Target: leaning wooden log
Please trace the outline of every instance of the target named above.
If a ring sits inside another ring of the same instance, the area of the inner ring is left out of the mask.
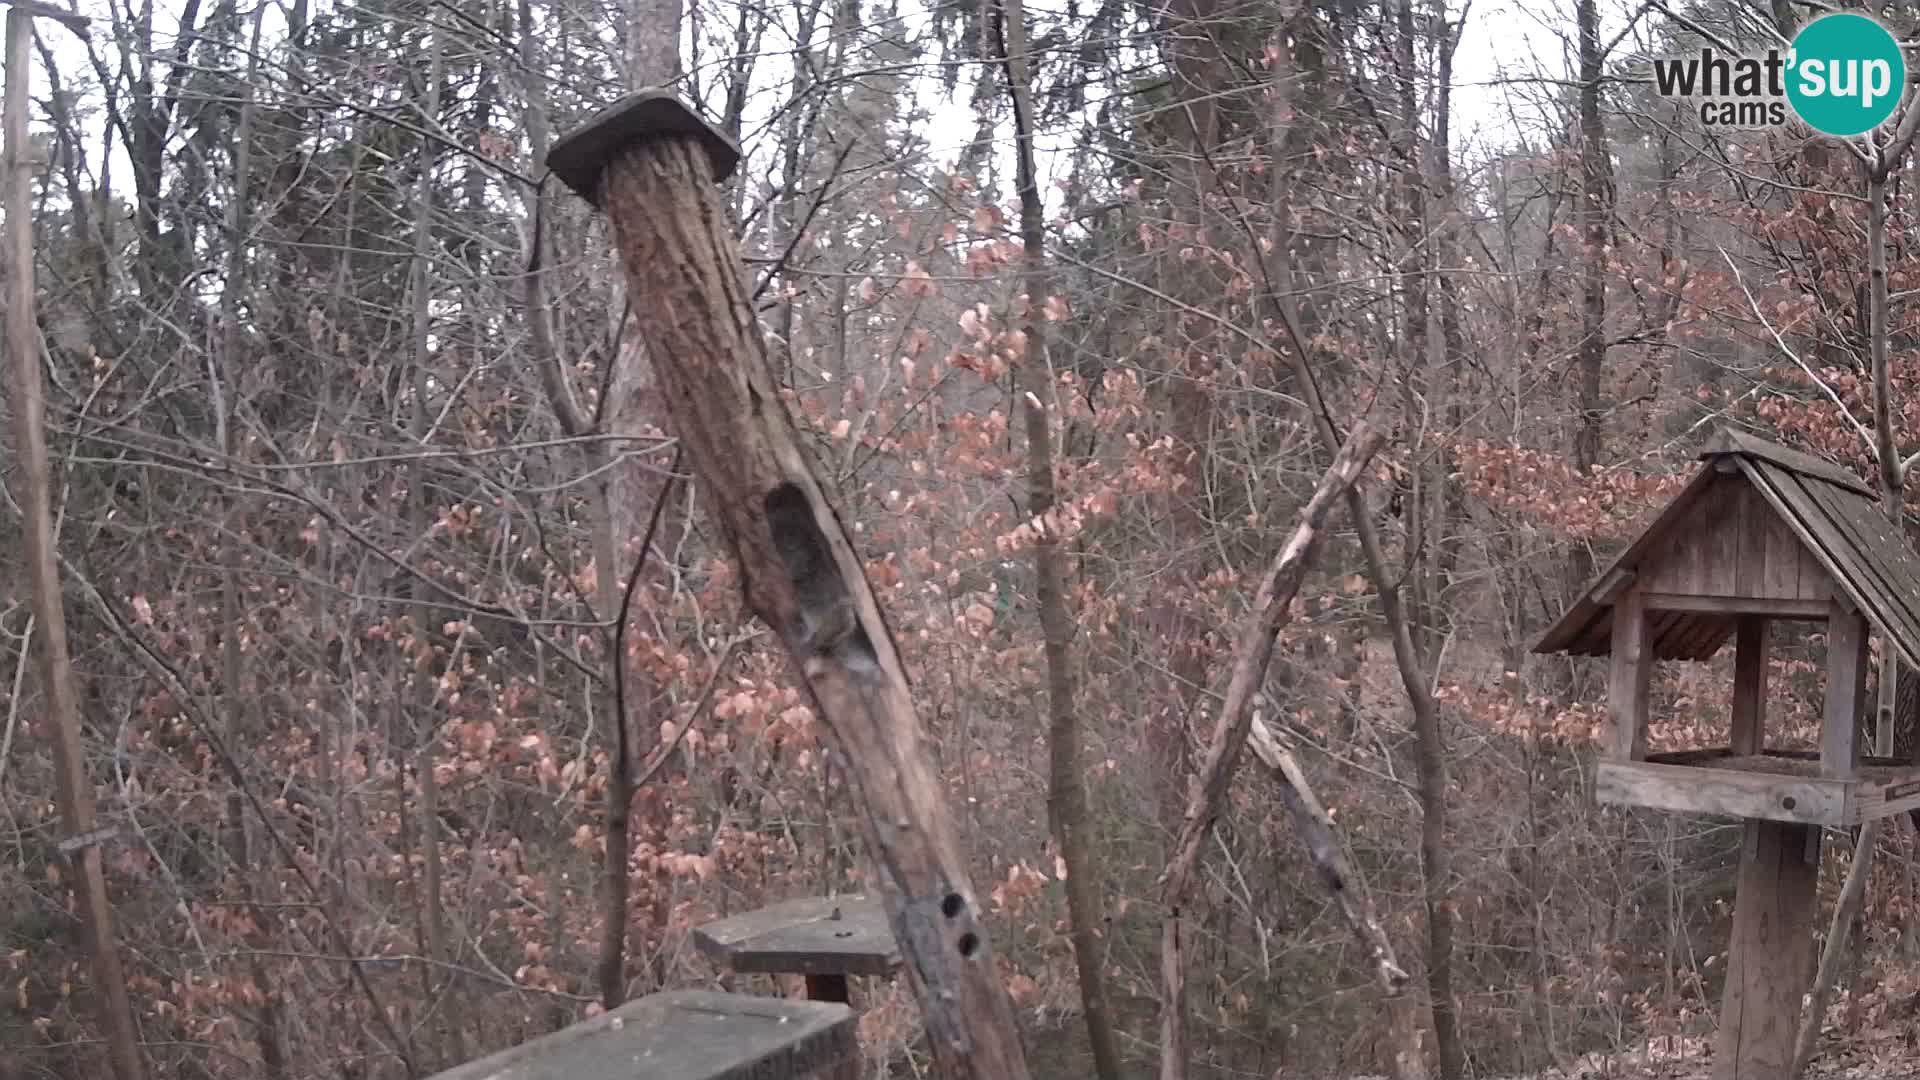
[[[1364,424],[1357,424],[1302,512],[1300,521],[1262,580],[1255,606],[1237,642],[1227,691],[1199,773],[1193,779],[1188,806],[1169,866],[1162,878],[1163,922],[1162,949],[1161,1080],[1184,1080],[1188,1058],[1185,1008],[1184,903],[1207,834],[1216,818],[1250,729],[1253,699],[1263,679],[1280,630],[1290,621],[1292,603],[1316,555],[1325,518],[1335,502],[1356,484],[1364,467],[1383,442],[1383,435]]]
[[[715,185],[737,162],[738,150],[669,94],[651,91],[631,96],[556,143],[547,160],[556,177],[606,211],[634,304],[636,323],[665,394],[671,422],[738,573],[748,607],[774,629],[787,649],[815,708],[845,754],[864,810],[863,827],[901,958],[922,1005],[931,1051],[947,1076],[1023,1080],[1028,1074],[1010,1002],[1003,989],[942,790],[934,774],[899,656],[847,531],[830,505],[768,366],[766,349],[741,278],[743,268],[731,220]]]
[[[1390,941],[1361,880],[1348,863],[1331,815],[1320,801],[1287,742],[1271,730],[1256,711],[1250,723],[1249,747],[1276,782],[1284,805],[1316,871],[1372,969],[1386,1006],[1386,1045],[1389,1055],[1388,1068],[1393,1080],[1425,1080],[1429,1076],[1418,1002],[1406,991],[1410,975],[1398,964]]]

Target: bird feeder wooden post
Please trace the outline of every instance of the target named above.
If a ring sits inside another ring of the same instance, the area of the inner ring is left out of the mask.
[[[1609,656],[1609,730],[1595,781],[1600,802],[1743,819],[1744,834],[1714,1073],[1715,1080],[1776,1080],[1790,1065],[1801,1002],[1813,974],[1813,924],[1820,832],[1920,808],[1920,768],[1911,760],[1861,757],[1861,726],[1872,630],[1910,665],[1920,659],[1920,561],[1894,533],[1867,484],[1831,463],[1735,432],[1725,430],[1701,452],[1706,465],[1649,528],[1595,581],[1535,647],[1535,652]],[[1662,752],[1648,751],[1649,678],[1656,660],[1707,660],[1731,638],[1736,649],[1727,745]],[[1798,751],[1767,746],[1767,638],[1771,624],[1825,624],[1827,690],[1818,750]]]
[[[863,825],[888,920],[921,1005],[931,1050],[944,1074],[958,1078],[1025,1080],[1028,1074],[1010,1002],[1001,984],[941,786],[932,769],[900,659],[854,548],[825,494],[768,366],[765,347],[743,280],[743,266],[729,213],[715,186],[738,164],[739,150],[670,94],[656,89],[627,97],[555,143],[546,161],[556,177],[607,213],[632,300],[633,313],[687,460],[739,575],[747,605],[780,635],[816,710],[845,754],[864,810]]]

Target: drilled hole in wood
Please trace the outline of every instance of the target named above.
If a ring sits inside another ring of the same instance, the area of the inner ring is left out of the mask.
[[[958,947],[960,954],[964,957],[971,957],[979,948],[979,937],[970,931],[962,934],[958,940]]]
[[[1792,796],[1784,796],[1781,801],[1783,808],[1790,811],[1796,808],[1797,800]]]
[[[964,909],[964,899],[959,893],[949,893],[943,898],[941,909],[944,916],[950,919],[958,917]]]

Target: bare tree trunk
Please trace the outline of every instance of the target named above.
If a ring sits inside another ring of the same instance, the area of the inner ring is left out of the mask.
[[[1065,560],[1051,515],[1056,502],[1053,441],[1047,407],[1054,395],[1046,309],[1054,290],[1045,250],[1044,211],[1037,180],[1034,149],[1035,125],[1024,0],[1004,0],[1001,43],[1016,131],[1016,172],[1025,263],[1027,355],[1018,372],[1026,395],[1022,409],[1028,446],[1028,515],[1040,525],[1034,547],[1037,599],[1046,659],[1050,726],[1049,815],[1053,835],[1066,871],[1065,886],[1070,932],[1096,1076],[1104,1080],[1121,1080],[1122,1066],[1105,985],[1100,927],[1105,923],[1100,898],[1106,882],[1092,842],[1092,820],[1083,779],[1082,737],[1070,647],[1076,629],[1067,609]]]
[[[706,145],[671,137],[627,147],[593,166],[632,292],[674,297],[674,304],[636,305],[635,312],[694,475],[737,569],[748,606],[779,634],[811,701],[845,756],[864,809],[863,827],[906,971],[920,1000],[935,1064],[957,1080],[1025,1080],[1028,1073],[1010,1001],[1003,988],[943,790],[935,775],[899,654],[848,533],[830,501],[771,376],[766,347],[742,281],[742,262],[714,182],[716,134]],[[585,146],[621,116],[599,119],[574,145]]]
[[[210,385],[214,401],[216,440],[221,452],[231,460],[240,452],[233,421],[239,407],[239,360],[243,339],[239,305],[245,292],[253,143],[258,109],[254,85],[258,60],[249,60],[239,119],[231,146],[234,192],[229,209],[225,279],[219,304],[219,336],[210,361]],[[268,973],[264,957],[279,928],[279,917],[260,903],[247,826],[244,794],[236,787],[228,792],[226,809],[227,849],[242,896],[254,924],[248,933],[250,976],[261,997],[254,1019],[264,1075],[271,1080],[281,1080],[288,1075],[288,1061],[281,1021],[283,999],[274,979]],[[249,743],[244,659],[241,648],[240,559],[244,541],[230,549],[222,575],[221,624],[222,676],[228,744],[238,747]],[[228,535],[242,539],[246,534],[246,506],[237,489],[227,497]],[[258,57],[263,8],[254,14],[249,57]]]
[[[70,887],[75,891],[110,1061],[116,1080],[142,1080],[144,1065],[117,944],[96,827],[93,787],[84,760],[75,683],[70,658],[51,507],[51,477],[45,430],[46,401],[35,312],[31,182],[33,169],[28,136],[31,16],[16,6],[7,12],[4,114],[7,175],[5,200],[8,264],[7,341],[12,363],[11,402],[17,463],[14,499],[23,517],[26,572],[30,580],[34,621],[39,628],[40,677],[53,739],[56,785]]]
[[[417,791],[417,841],[422,858],[422,948],[429,962],[422,974],[428,1003],[440,991],[447,957],[436,767],[438,730],[435,681],[432,677],[433,609],[416,601],[408,609],[412,627],[412,648],[402,659],[402,677],[408,679],[407,689],[396,701],[404,701],[400,718],[413,749],[413,770]],[[416,445],[425,445],[431,438],[430,338],[432,333],[434,165],[438,143],[424,136],[420,142],[420,173],[414,195],[411,291],[413,405],[410,430]],[[426,536],[430,525],[427,501],[428,465],[416,461],[407,477],[407,513],[414,536]],[[432,121],[439,115],[444,67],[441,35],[437,26],[430,34],[428,83],[421,113]],[[435,1027],[451,1024],[446,1009],[433,1009]],[[405,588],[412,599],[419,600],[419,585],[409,581]],[[459,1056],[461,1039],[455,1034],[453,1051]]]
[[[1573,467],[1581,478],[1589,477],[1600,461],[1605,413],[1603,387],[1607,350],[1605,335],[1606,297],[1605,274],[1610,227],[1612,175],[1601,108],[1601,82],[1604,60],[1599,34],[1597,0],[1577,0],[1576,11],[1580,87],[1578,93],[1583,237],[1581,335],[1577,351],[1577,423],[1573,441]],[[1590,548],[1578,540],[1571,546],[1568,590],[1576,591],[1586,586],[1596,570]]]
[[[1278,633],[1291,620],[1291,604],[1316,555],[1324,519],[1336,500],[1353,489],[1364,467],[1385,439],[1365,424],[1356,426],[1300,515],[1300,521],[1263,579],[1253,614],[1241,629],[1227,690],[1203,762],[1192,783],[1182,827],[1162,883],[1163,922],[1162,937],[1161,1080],[1185,1080],[1188,1061],[1185,998],[1184,901],[1198,866],[1201,849],[1220,809],[1251,726],[1253,700],[1265,676]]]

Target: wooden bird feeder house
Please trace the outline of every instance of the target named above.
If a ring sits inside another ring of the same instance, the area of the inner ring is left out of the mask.
[[[1745,834],[1715,1071],[1716,1080],[1784,1076],[1814,956],[1812,927],[1820,827],[1848,826],[1920,807],[1920,765],[1862,754],[1862,723],[1871,631],[1908,664],[1920,666],[1920,566],[1866,484],[1834,464],[1736,432],[1723,430],[1699,454],[1706,464],[1652,525],[1603,573],[1534,647],[1537,653],[1609,657],[1609,730],[1596,778],[1597,797],[1607,803],[1744,819]],[[1731,640],[1736,651],[1730,722],[1726,745],[1649,753],[1649,676],[1656,660],[1708,660]],[[1766,718],[1769,623],[1825,624],[1827,690],[1817,752],[1769,747]]]

